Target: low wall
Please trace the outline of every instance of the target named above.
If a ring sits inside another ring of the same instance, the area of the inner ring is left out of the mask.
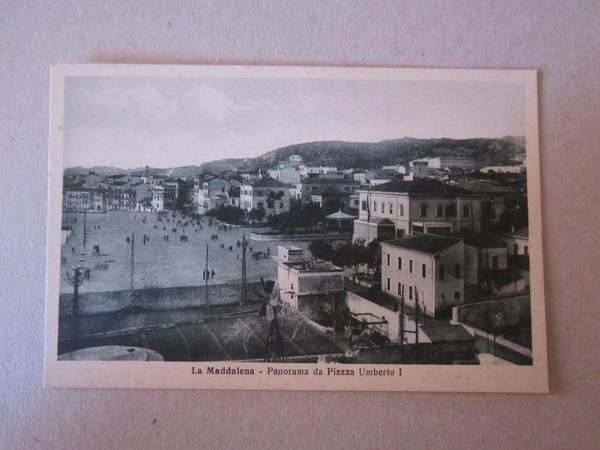
[[[134,306],[152,310],[165,310],[204,306],[206,302],[206,286],[187,286],[183,287],[134,289],[133,303]],[[79,293],[80,314],[86,315],[93,314],[115,312],[123,309],[132,306],[128,290],[120,290],[116,291]],[[210,304],[217,305],[235,304],[240,301],[241,288],[240,284],[220,284],[208,286],[208,295]],[[61,317],[71,315],[73,297],[72,293],[62,293],[59,298],[59,313]],[[257,293],[263,291],[260,282],[248,283],[248,298],[256,297]]]
[[[256,241],[302,241],[325,240],[349,240],[353,237],[351,233],[343,234],[316,233],[310,234],[272,234],[274,235],[255,233],[250,233],[250,239]]]
[[[495,327],[503,327],[528,323],[531,317],[530,302],[530,298],[527,294],[520,296],[516,296],[457,306],[452,308],[452,318],[453,322],[467,325],[484,330],[491,328],[491,315],[493,314],[497,317]]]
[[[347,291],[346,296],[346,304],[351,313],[358,314],[370,313],[376,316],[383,318],[388,321],[387,328],[387,336],[391,343],[399,343],[399,336],[400,332],[399,328],[400,324],[399,312],[394,312],[363,297],[350,291]]]

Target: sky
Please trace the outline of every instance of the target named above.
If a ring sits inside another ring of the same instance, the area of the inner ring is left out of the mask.
[[[163,78],[89,77],[68,77],[65,82],[64,141],[64,167],[106,165],[126,169],[146,166],[164,168],[198,164],[225,158],[251,158],[286,145],[313,141],[332,140],[371,142],[404,137],[427,138],[467,138],[515,136],[525,135],[524,84],[505,82],[375,81],[369,80]]]

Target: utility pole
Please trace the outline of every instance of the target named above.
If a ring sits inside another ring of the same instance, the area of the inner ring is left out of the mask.
[[[84,209],[83,213],[84,215],[83,220],[83,230],[82,234],[83,238],[83,251],[85,254],[86,250],[87,239],[89,231],[87,225],[87,209]]]
[[[71,341],[77,343],[79,339],[80,333],[79,320],[80,314],[80,310],[79,287],[85,283],[88,279],[82,273],[82,268],[79,266],[73,268],[73,273],[69,272],[66,275],[68,283],[73,286],[73,292],[71,318]]]
[[[415,292],[415,347],[415,364],[418,364],[419,358],[419,311],[418,294],[417,287],[415,284],[414,288]]]
[[[131,237],[130,262],[130,273],[129,296],[129,303],[132,308],[135,304],[134,291],[134,287],[135,265],[135,233],[132,233]]]
[[[206,248],[205,269],[205,285],[206,305],[207,307],[210,306],[208,288],[208,282],[210,274],[209,272],[208,261],[208,254],[209,246],[207,243]]]
[[[404,304],[405,306],[404,296],[403,285],[402,290],[400,298],[400,362],[403,363],[404,361],[404,336],[405,332],[404,327]]]
[[[242,268],[241,287],[240,306],[244,304],[247,300],[247,278],[246,255],[246,249],[247,241],[246,243],[245,233],[243,233],[242,240]]]

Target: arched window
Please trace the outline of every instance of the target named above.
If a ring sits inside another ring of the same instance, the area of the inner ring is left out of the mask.
[[[451,203],[446,206],[446,216],[449,217],[456,217],[456,205],[455,203]]]
[[[443,207],[440,203],[440,205],[437,205],[437,209],[436,213],[437,217],[443,217]]]
[[[402,204],[400,204],[400,216],[404,216],[404,205]]]
[[[422,204],[421,207],[421,217],[427,217],[427,206],[426,204]]]
[[[463,205],[463,217],[469,217],[470,213],[469,209],[469,205]]]

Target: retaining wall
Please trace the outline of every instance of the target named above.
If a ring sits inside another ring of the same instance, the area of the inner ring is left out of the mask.
[[[196,307],[206,305],[206,286],[185,286],[182,287],[137,289],[133,291],[133,305],[139,307],[151,310],[163,310]],[[79,294],[80,314],[86,315],[119,311],[132,305],[128,290],[115,290],[117,291],[88,292]],[[237,284],[220,284],[208,286],[208,295],[210,303],[214,305],[234,304],[240,301],[241,287],[238,282]],[[72,314],[72,303],[73,297],[72,293],[62,293],[59,298],[59,314],[64,317]],[[262,291],[262,285],[258,282],[248,283],[248,298],[256,297],[257,293]]]

